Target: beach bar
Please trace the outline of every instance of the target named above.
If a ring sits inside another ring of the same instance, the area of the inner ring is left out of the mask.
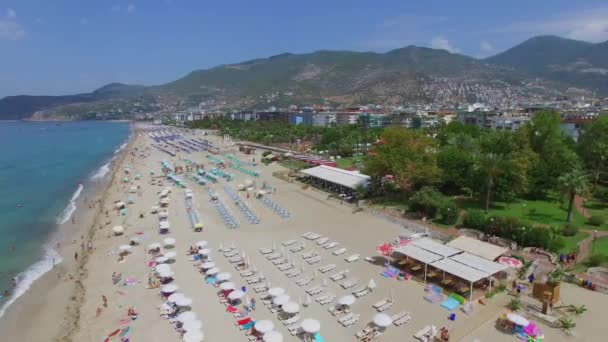
[[[301,170],[300,172],[303,176],[311,179],[311,183],[324,186],[323,188],[332,190],[339,193],[349,193],[361,186],[367,187],[370,181],[370,177],[355,171],[351,171],[325,165],[320,165],[312,168]]]

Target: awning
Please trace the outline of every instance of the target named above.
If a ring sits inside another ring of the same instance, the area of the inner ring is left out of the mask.
[[[420,248],[411,244],[409,244],[404,246],[400,246],[393,249],[393,253],[398,253],[408,257],[419,261],[428,264],[434,262],[443,258],[442,256],[426,250]]]
[[[351,189],[355,189],[359,186],[367,186],[370,180],[369,176],[362,174],[358,172],[345,170],[339,168],[323,165],[302,170],[300,172],[307,175],[340,185]]]
[[[490,276],[490,274],[476,269],[472,267],[463,264],[454,260],[445,258],[434,262],[430,264],[432,266],[438,269],[442,270],[455,276],[462,279],[466,280],[470,282],[475,282],[482,279],[486,278]]]
[[[447,243],[447,245],[464,251],[484,258],[490,260],[495,260],[506,253],[508,249],[503,247],[497,246],[480,240],[465,236],[459,236],[459,237]]]
[[[453,255],[450,259],[492,275],[502,271],[508,268],[507,266],[499,263],[488,260],[479,256],[465,252],[454,256]]]
[[[449,257],[457,254],[463,251],[454,248],[433,240],[429,238],[421,238],[416,240],[413,240],[410,244],[430,252],[440,255],[444,257]]]

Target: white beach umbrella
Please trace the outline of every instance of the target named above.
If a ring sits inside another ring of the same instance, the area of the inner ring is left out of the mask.
[[[190,330],[192,331],[188,331],[182,336],[183,342],[202,342],[204,339],[204,334],[199,330]]]
[[[220,270],[218,269],[220,268],[214,267],[206,271],[206,274],[209,275],[213,275],[218,274]]]
[[[196,313],[195,313],[191,311],[187,311],[181,313],[176,316],[176,320],[183,323],[190,321],[196,320],[198,319]]]
[[[299,296],[298,299],[298,305],[302,306],[303,305],[303,301],[301,296]]]
[[[338,298],[337,302],[340,306],[341,305],[349,306],[355,303],[355,297],[351,295],[345,295],[343,296]]]
[[[171,294],[177,291],[180,288],[175,284],[166,284],[168,285],[164,285],[161,289],[161,292],[164,293]]]
[[[162,264],[160,265],[155,266],[155,270],[156,272],[171,271],[170,265]]]
[[[119,250],[123,251],[124,252],[130,252],[132,248],[132,246],[128,245],[121,245],[120,247],[119,245]]]
[[[219,273],[217,276],[217,280],[220,281],[226,281],[230,279],[231,279],[232,275],[230,273],[224,272],[223,273]]]
[[[299,307],[298,303],[292,302],[288,302],[282,306],[282,309],[285,313],[292,314],[298,313],[300,309],[300,305]]]
[[[160,243],[152,243],[148,245],[148,250],[155,250],[160,249],[161,245]]]
[[[171,246],[175,245],[176,241],[174,238],[166,238],[163,240],[163,244],[166,246]]]
[[[391,317],[386,314],[382,313],[379,313],[375,315],[373,319],[373,323],[379,327],[384,328],[389,326],[393,323]]]
[[[216,266],[214,262],[212,262],[208,261],[210,262],[205,262],[201,264],[201,268],[204,269],[210,269],[215,267]]]
[[[241,257],[244,261],[246,259],[246,255],[244,251],[243,251],[241,255]]]
[[[280,287],[273,287],[268,290],[268,294],[272,297],[276,297],[284,294],[286,290]]]
[[[208,245],[208,241],[203,240],[196,242],[196,244],[195,245],[200,248],[203,248],[207,246]]]
[[[304,319],[301,324],[301,327],[303,331],[310,334],[314,334],[320,331],[320,323],[318,320],[314,319]]]
[[[184,297],[184,295],[182,293],[176,292],[172,294],[167,298],[167,302],[176,303],[174,302],[180,298]]]
[[[211,254],[211,250],[207,248],[203,248],[198,251],[198,254],[203,255],[205,255],[206,256]]]
[[[305,302],[305,306],[307,306],[307,307],[311,305],[312,303],[312,299],[310,295],[307,295],[306,298]]]
[[[139,244],[140,240],[139,238],[134,236],[135,237],[131,237],[130,240],[130,242],[134,244]]]
[[[283,342],[283,335],[280,333],[276,331],[272,331],[263,335],[263,341],[266,342]]]
[[[264,280],[262,279],[266,279],[265,278],[262,272],[260,272],[259,275],[259,279]]]
[[[175,301],[175,304],[181,307],[185,307],[191,305],[192,303],[192,299],[184,296],[179,298]]]
[[[518,314],[514,313],[510,313],[508,314],[507,315],[507,319],[517,325],[526,327],[525,326],[529,325],[529,321],[524,317]]]
[[[223,251],[224,249],[223,244],[221,241],[219,244],[219,251]]]
[[[170,251],[165,253],[164,252],[164,256],[168,258],[169,259],[174,259],[177,255],[178,254],[174,251]]]
[[[281,294],[283,295],[278,296],[273,299],[273,303],[276,305],[283,305],[289,302],[290,298],[290,296],[285,294]]]
[[[377,285],[374,279],[372,277],[368,283],[367,287],[370,289],[374,289],[378,286]]]
[[[157,257],[155,260],[155,262],[161,264],[166,262],[170,259],[166,256],[160,256],[162,257]]]
[[[260,320],[255,322],[254,327],[255,330],[263,334],[272,331],[274,328],[274,324],[272,321],[266,320]]]
[[[251,302],[250,298],[251,297],[247,296],[245,298],[245,305],[249,306]]]
[[[159,224],[159,228],[162,229],[169,229],[170,227],[170,222],[168,221],[161,221]]]
[[[326,277],[324,277],[322,281],[322,285],[325,287],[328,286],[328,281]]]
[[[174,272],[169,270],[168,271],[164,271],[158,272],[158,276],[162,278],[172,278],[174,276]]]
[[[239,290],[234,290],[228,294],[227,298],[232,301],[240,299],[244,297],[245,295],[245,293],[243,291]]]
[[[230,290],[234,290],[236,287],[236,285],[232,282],[224,282],[219,285],[219,288],[224,291]]]
[[[112,228],[112,231],[117,235],[119,235],[123,233],[124,231],[124,227],[121,225],[117,225]]]
[[[201,321],[197,319],[192,319],[194,320],[189,320],[183,323],[182,325],[182,329],[187,332],[188,331],[196,331],[201,329],[202,327],[202,323]],[[185,312],[189,312],[191,311],[187,311]]]

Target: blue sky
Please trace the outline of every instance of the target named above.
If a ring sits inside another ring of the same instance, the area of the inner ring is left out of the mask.
[[[111,82],[158,84],[174,80],[193,70],[286,52],[307,52],[323,49],[343,49],[382,52],[412,44],[446,49],[476,57],[486,56],[499,52],[535,35],[550,34],[597,42],[608,40],[608,5],[607,1],[517,0],[502,1],[452,0],[438,1],[348,0],[264,1],[156,0],[0,0],[0,96],[23,94],[66,94],[89,91]]]

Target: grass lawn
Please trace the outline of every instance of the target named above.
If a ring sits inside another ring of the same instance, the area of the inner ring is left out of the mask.
[[[347,157],[334,160],[339,168],[348,169],[352,168],[356,166],[356,164],[361,163],[362,159],[361,157],[358,156],[354,157]]]
[[[525,221],[544,225],[559,226],[566,224],[567,210],[567,206],[560,203],[560,201],[554,198],[544,200],[519,200],[510,203],[500,202],[493,202],[489,212],[490,215],[495,215],[509,217],[516,217]],[[460,199],[457,204],[463,209],[466,210],[474,209],[483,210],[483,206],[478,199]],[[575,210],[573,219],[573,223],[582,228],[585,224],[585,218]]]
[[[607,256],[608,256],[608,237],[601,237],[596,240],[595,245],[595,250],[594,254],[601,254]],[[592,242],[591,248],[593,248],[593,244]]]
[[[407,210],[408,206],[404,200],[394,199],[374,199],[372,203],[374,206],[391,208],[395,208],[403,210]]]
[[[591,200],[586,200],[584,206],[586,211],[592,216],[602,216],[608,221],[608,203],[601,202],[594,199],[589,199]],[[594,227],[589,229],[608,230],[608,222],[599,227]]]
[[[299,170],[310,167],[307,163],[301,161],[289,159],[290,160],[283,160],[278,163],[285,167],[294,170]]]
[[[560,253],[569,253],[573,251],[577,251],[578,253],[578,243],[579,243],[590,235],[588,234],[590,233],[582,232],[583,231],[579,232],[574,236],[570,237],[561,237],[563,238],[565,242],[565,246],[560,251]]]

